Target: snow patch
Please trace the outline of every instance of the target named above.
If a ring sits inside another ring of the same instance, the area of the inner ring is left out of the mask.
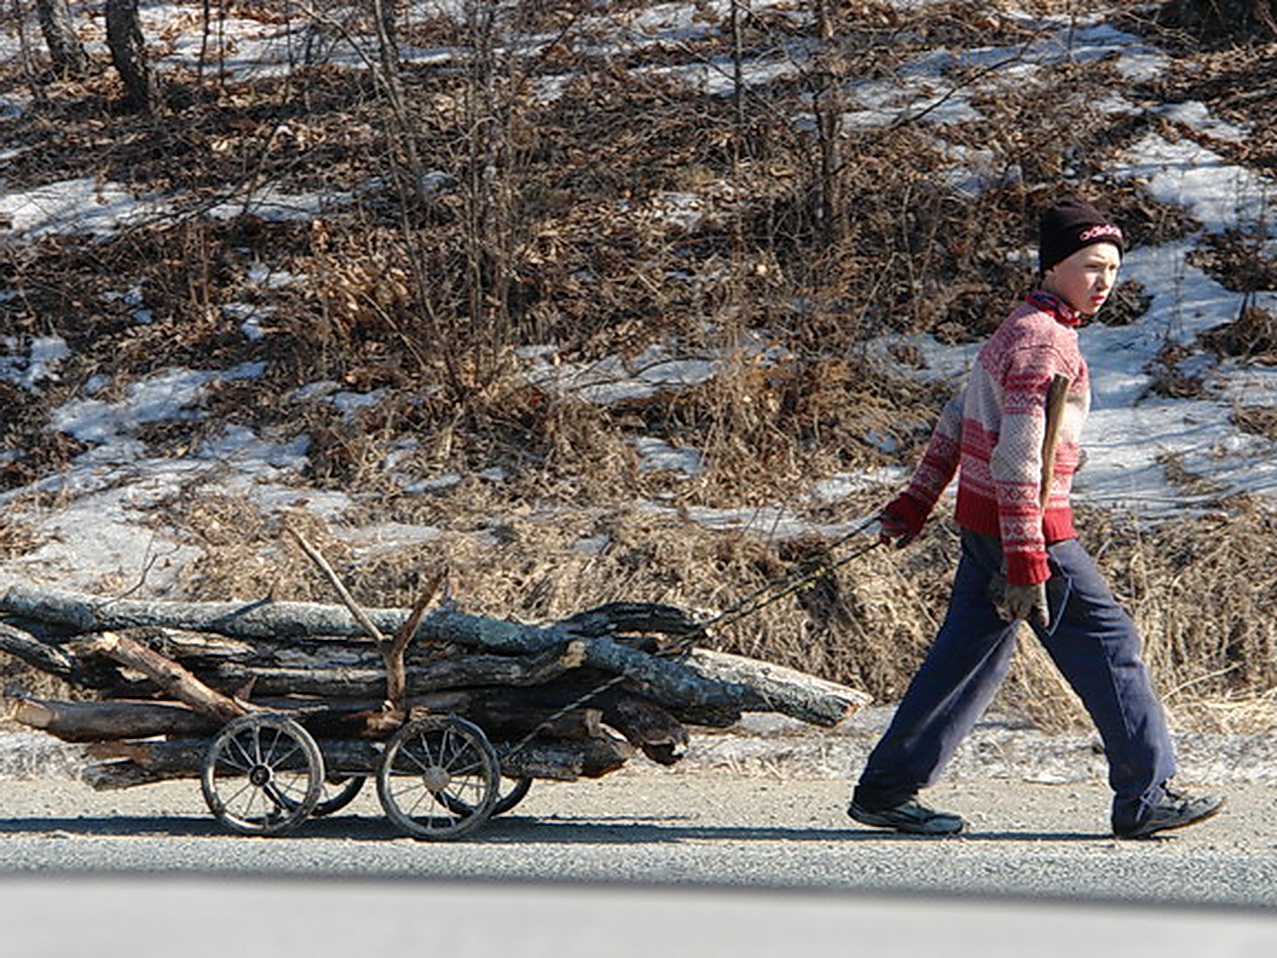
[[[101,238],[111,237],[123,228],[153,222],[170,212],[169,203],[158,198],[140,199],[121,185],[90,176],[60,181],[0,196],[0,220],[7,220],[15,237],[27,241],[34,241],[48,236],[81,234]]]

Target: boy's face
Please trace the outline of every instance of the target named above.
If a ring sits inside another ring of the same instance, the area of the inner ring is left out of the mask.
[[[1121,258],[1118,248],[1111,243],[1101,242],[1084,247],[1054,266],[1044,274],[1043,285],[1046,290],[1060,297],[1077,313],[1089,317],[1098,313],[1115,285]]]

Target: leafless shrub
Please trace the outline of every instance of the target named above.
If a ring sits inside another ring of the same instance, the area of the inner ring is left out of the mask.
[[[1230,415],[1230,422],[1248,432],[1273,440],[1277,440],[1277,409],[1267,406],[1247,406],[1235,408]]]
[[[1254,306],[1250,306],[1243,309],[1236,320],[1213,328],[1202,334],[1201,339],[1204,345],[1221,356],[1239,358],[1271,364],[1277,361],[1277,317],[1270,311]]]
[[[1201,377],[1185,373],[1179,365],[1186,356],[1186,349],[1175,344],[1168,344],[1163,348],[1145,371],[1151,377],[1145,393],[1164,397],[1181,399],[1202,397],[1206,391]]]

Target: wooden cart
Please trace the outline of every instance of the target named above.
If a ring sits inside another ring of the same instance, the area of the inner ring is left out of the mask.
[[[834,726],[867,704],[869,695],[775,664],[694,647],[705,629],[680,609],[637,603],[613,603],[542,627],[472,616],[453,607],[361,610],[346,596],[343,607],[279,601],[184,603],[94,597],[0,579],[0,649],[91,693],[72,700],[43,699],[8,689],[5,696],[11,719],[85,747],[94,762],[83,775],[94,788],[119,788],[176,778],[198,778],[209,809],[231,829],[253,835],[289,833],[311,817],[334,813],[351,801],[369,778],[390,821],[416,839],[453,839],[470,834],[492,816],[515,807],[535,778],[566,780],[606,775],[640,752],[665,765],[677,761],[688,745],[687,725],[729,728],[747,711],[776,711],[821,726]]]

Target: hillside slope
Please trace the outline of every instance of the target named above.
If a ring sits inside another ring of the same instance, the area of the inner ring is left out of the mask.
[[[1135,241],[1115,303],[1082,338],[1097,384],[1079,496],[1087,537],[1148,635],[1150,659],[1184,721],[1265,722],[1277,677],[1271,568],[1277,260],[1273,229],[1275,45],[1189,36],[1157,6],[1031,4],[901,3],[850,3],[821,21],[820,7],[781,2],[483,8],[402,3],[391,57],[369,22],[339,4],[288,17],[267,4],[238,4],[205,22],[198,3],[145,4],[143,26],[162,94],[153,114],[126,112],[95,8],[75,8],[92,66],[83,77],[53,78],[34,22],[0,21],[0,248],[0,572],[105,594],[328,597],[325,582],[281,533],[285,522],[306,530],[365,602],[409,605],[416,585],[446,567],[456,599],[474,612],[538,620],[624,596],[717,612],[763,585],[821,565],[827,545],[872,512],[911,468],[942,400],[1014,294],[1032,281],[1034,211],[1055,196],[1078,192],[1105,204]],[[890,701],[925,646],[943,603],[954,533],[942,516],[928,540],[903,554],[870,553],[719,637],[722,645],[829,675]],[[1078,717],[1039,653],[1027,648],[1007,688],[1007,704],[1050,723]]]

